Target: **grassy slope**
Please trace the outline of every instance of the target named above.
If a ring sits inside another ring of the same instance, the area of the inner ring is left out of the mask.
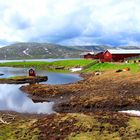
[[[0,66],[4,66],[17,67],[34,67],[40,69],[47,69],[51,67],[52,68],[64,66],[66,70],[67,69],[72,67],[81,66],[85,66],[91,63],[92,62],[94,61],[92,60],[86,60],[83,59],[79,60],[65,60],[50,62],[37,61],[31,62],[12,62],[0,63]],[[104,71],[115,70],[122,69],[128,67],[129,67],[132,72],[136,72],[140,71],[140,66],[138,64],[132,63],[125,64],[123,63],[97,63],[87,69],[84,70],[84,72],[90,72],[99,70],[100,71]]]
[[[55,67],[64,66],[66,68],[68,68],[78,66],[84,66],[94,61],[90,60],[61,60],[63,61],[48,62],[40,62],[38,61],[34,62],[36,61],[32,62],[12,62],[0,63],[0,66],[4,66],[17,67],[35,67],[41,69],[46,69],[51,66]]]
[[[76,49],[65,47],[60,45],[45,43],[41,43],[30,42],[26,43],[19,43],[11,44],[11,45],[0,48],[0,59],[5,59],[6,56],[6,59],[12,59],[10,60],[19,59],[33,59],[42,58],[40,59],[47,58],[74,58],[79,57],[79,56],[82,51],[78,49]],[[27,50],[27,54],[25,53]]]
[[[133,72],[137,72],[140,71],[140,66],[138,64],[132,63],[127,64],[121,63],[98,63],[96,64],[85,70],[84,69],[85,72],[98,71],[96,70],[103,71],[116,70],[126,68],[126,67],[131,68],[129,69]]]
[[[10,139],[29,139],[36,140],[40,138],[40,137],[44,137],[44,132],[49,137],[61,138],[61,137],[65,136],[66,139],[73,140],[80,140],[84,139],[88,140],[99,139],[101,140],[110,139],[118,140],[125,139],[129,140],[134,139],[139,140],[140,124],[139,126],[140,119],[135,117],[129,117],[122,114],[119,115],[110,113],[112,114],[85,115],[83,114],[65,114],[64,116],[60,114],[60,116],[55,116],[54,119],[48,118],[42,120],[32,119],[25,119],[27,120],[18,119],[18,121],[15,121],[8,125],[2,124],[1,123],[0,130],[0,139],[4,140],[9,138]],[[39,68],[45,68],[50,65],[57,66],[73,67],[78,65],[83,66],[88,64],[93,61],[87,60],[65,60],[67,61],[47,62],[15,62],[1,63],[0,66],[15,66],[22,67],[27,66],[25,67],[35,66]],[[128,67],[134,72],[140,71],[140,67],[136,64],[122,64],[102,63],[98,63],[84,71],[89,72],[99,70],[103,71],[112,70],[122,69],[123,68]],[[49,133],[51,134],[49,136],[48,133]],[[62,134],[64,133],[65,135]],[[44,140],[46,139],[45,137]]]

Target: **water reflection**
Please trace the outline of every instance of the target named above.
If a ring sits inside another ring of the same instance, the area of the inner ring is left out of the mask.
[[[33,103],[33,101],[29,98],[26,96],[28,95],[19,90],[19,87],[22,85],[14,85],[4,84],[0,84],[0,110],[6,110],[19,112],[24,113],[49,113],[47,114],[53,113],[53,112],[52,108],[54,103],[50,102],[51,103],[46,102],[42,103]],[[82,79],[78,74],[68,74],[49,72],[48,72],[40,70],[35,72],[37,72],[37,75],[48,76],[48,81],[46,82],[42,82],[45,84],[63,84],[72,83],[78,81]],[[27,75],[28,69],[26,68],[18,68],[4,67],[0,67],[0,73],[2,73],[5,75],[0,76],[0,78],[5,78],[13,76],[23,75]]]
[[[26,62],[39,61],[51,62],[65,60],[78,60],[82,58],[58,58],[56,59],[50,58],[46,59],[31,59],[17,60],[0,60],[0,63],[11,62]]]
[[[83,78],[78,75],[80,74],[71,74],[65,73],[67,74],[62,73],[58,73],[48,72],[47,73],[42,71],[40,74],[41,75],[48,76],[48,81],[47,82],[43,82],[41,83],[48,84],[52,84],[50,85],[59,84],[65,84],[72,83],[82,80]]]
[[[82,80],[82,78],[77,74],[60,73],[50,72],[49,72],[41,70],[36,70],[37,75],[44,76],[48,76],[48,81],[46,82],[42,82],[45,84],[64,84],[73,83],[77,81]],[[0,67],[0,73],[2,73],[5,75],[0,76],[0,78],[5,78],[13,76],[19,76],[23,75],[24,76],[28,74],[28,68],[20,68],[4,67]]]
[[[19,90],[19,87],[22,85],[12,85],[4,84],[0,84],[0,110],[7,110],[14,111],[22,113],[46,113],[48,114],[53,113],[53,109],[52,108],[54,103],[51,102],[47,103],[49,102],[39,103],[33,103],[33,101],[29,98],[28,98],[26,94]]]

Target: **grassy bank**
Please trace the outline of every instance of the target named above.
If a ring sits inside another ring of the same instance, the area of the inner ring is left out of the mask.
[[[73,67],[79,67],[79,66],[81,67],[86,66],[92,63],[93,62],[95,61],[91,60],[86,60],[82,59],[80,60],[65,60],[50,62],[38,61],[22,62],[12,62],[0,63],[0,66],[3,67],[33,67],[37,69],[49,70],[53,71],[57,70],[58,71],[64,71],[69,69]],[[127,63],[129,64],[121,63],[97,63],[83,70],[83,72],[101,71],[108,71],[122,69],[127,67],[130,68],[131,72],[139,72],[140,70],[140,66],[138,64],[134,63]]]
[[[96,64],[92,66],[87,69],[84,70],[84,72],[99,71],[104,71],[115,70],[127,68],[127,67],[130,68],[131,72],[140,72],[140,66],[138,64],[132,63],[125,64],[123,63],[96,63]]]
[[[84,66],[89,64],[90,63],[94,61],[92,60],[86,60],[82,59],[80,60],[65,60],[50,62],[36,61],[24,62],[26,61],[22,62],[12,62],[0,63],[0,66],[3,67],[34,67],[38,69],[45,69],[43,70],[49,69],[53,69],[57,68],[64,67],[64,69],[68,69],[72,67],[80,66]]]

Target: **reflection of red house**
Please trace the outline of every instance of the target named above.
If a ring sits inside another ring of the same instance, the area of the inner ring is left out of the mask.
[[[106,50],[103,54],[102,58],[99,60],[102,62],[121,62],[128,58],[139,56],[140,56],[140,50],[122,50],[124,49],[116,50],[118,49],[114,50],[116,49],[112,50],[114,49],[108,49],[110,50]]]

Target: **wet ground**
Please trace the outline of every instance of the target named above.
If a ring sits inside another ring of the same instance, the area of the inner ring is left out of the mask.
[[[13,140],[17,139],[22,140],[29,140],[27,139],[37,140],[95,140],[140,140],[140,118],[136,116],[132,116],[122,113],[117,112],[123,110],[131,109],[140,110],[140,73],[134,74],[127,72],[118,73],[112,72],[106,72],[101,75],[95,76],[94,72],[88,75],[89,76],[84,75],[85,80],[72,84],[58,85],[50,85],[40,84],[24,86],[21,89],[26,92],[36,100],[40,99],[40,101],[48,100],[53,101],[56,103],[54,107],[55,111],[60,112],[50,115],[20,114],[12,112],[1,112],[0,139],[4,140],[6,139]]]
[[[36,103],[31,100],[26,93],[25,93],[18,89],[23,85],[19,83],[29,82],[29,81],[33,82],[35,80],[39,81],[39,78],[42,78],[42,82],[45,77],[44,76],[44,75],[50,77],[49,78],[48,81],[43,82],[41,83],[48,84],[57,84],[59,83],[64,84],[68,83],[75,82],[78,80],[83,79],[77,74],[70,74],[64,73],[66,74],[60,73],[48,72],[40,70],[36,71],[37,73],[37,75],[43,75],[42,77],[35,77],[35,78],[20,76],[23,75],[27,75],[28,69],[26,68],[16,68],[6,67],[2,67],[1,66],[0,71],[4,75],[0,76],[0,82],[4,84],[1,84],[0,85],[0,110],[5,110],[14,111],[22,113],[45,113],[49,114],[54,112],[52,108],[54,103],[55,102],[44,102]],[[10,78],[8,78],[12,76],[17,76],[19,77]],[[20,84],[21,85],[16,85],[16,83]],[[6,83],[11,83],[9,84],[5,84]]]
[[[132,110],[140,110],[140,89],[139,85],[140,81],[140,74],[133,74],[129,72],[121,73],[109,72],[111,73],[103,73],[103,74],[99,76],[95,76],[94,73],[93,73],[84,80],[73,84],[59,85],[38,85],[38,84],[30,86],[23,86],[21,89],[26,92],[33,96],[34,98],[38,99],[38,97],[52,101],[56,101],[57,104],[55,105],[54,109],[58,112],[85,112],[106,111],[111,111]]]
[[[4,122],[0,122],[0,139],[3,140],[30,140],[28,139],[35,140],[95,140],[139,140],[140,136],[140,120],[138,117],[134,117],[126,115],[121,113],[111,112],[106,112],[88,113],[82,114],[84,113],[63,113],[59,114],[43,115],[39,115],[31,114],[33,115],[25,114],[20,114],[12,112],[1,112],[0,115],[2,118]]]

